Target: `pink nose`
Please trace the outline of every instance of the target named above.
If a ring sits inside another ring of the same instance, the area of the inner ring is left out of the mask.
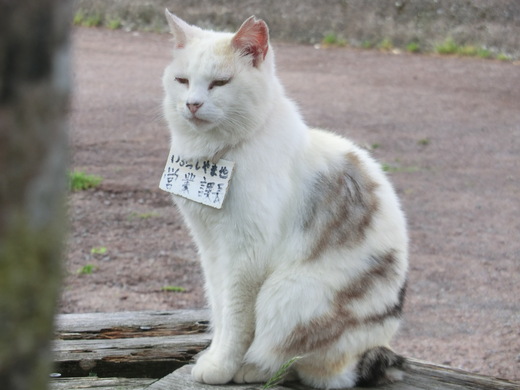
[[[186,103],[186,104],[188,108],[192,114],[195,114],[198,110],[203,104],[204,103]]]

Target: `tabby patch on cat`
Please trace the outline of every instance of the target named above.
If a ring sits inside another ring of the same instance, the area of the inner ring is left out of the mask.
[[[295,105],[287,96],[275,72],[274,53],[266,23],[253,17],[246,20],[236,33],[213,32],[193,26],[165,11],[173,38],[172,47],[173,59],[164,72],[163,81],[165,93],[163,109],[171,134],[171,153],[198,168],[199,187],[189,187],[191,172],[171,179],[187,181],[182,190],[196,192],[198,196],[214,196],[215,187],[207,188],[212,179],[211,171],[201,169],[203,162],[229,161],[234,164],[233,176],[229,182],[225,200],[219,209],[179,196],[173,196],[197,244],[205,279],[205,287],[212,314],[213,339],[210,346],[193,367],[192,376],[197,381],[210,384],[265,382],[285,363],[295,358],[291,376],[312,387],[328,389],[387,383],[399,378],[405,360],[391,351],[388,343],[399,327],[406,283],[408,243],[405,219],[395,192],[379,165],[367,153],[348,140],[323,130],[308,128]]]

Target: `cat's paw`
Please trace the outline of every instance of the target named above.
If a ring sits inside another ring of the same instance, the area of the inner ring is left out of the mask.
[[[233,381],[236,383],[261,383],[266,382],[271,378],[265,371],[260,370],[257,366],[250,364],[244,364],[233,377]]]
[[[236,370],[235,368],[228,365],[221,359],[217,359],[211,354],[205,354],[198,359],[191,372],[193,379],[198,382],[208,384],[226,384],[232,380]]]

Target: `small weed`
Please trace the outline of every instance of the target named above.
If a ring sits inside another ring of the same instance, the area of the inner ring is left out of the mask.
[[[73,18],[73,24],[77,26],[81,26],[84,19],[84,15],[82,11],[77,11],[79,12],[76,12]]]
[[[77,273],[81,275],[84,274],[92,274],[96,268],[96,266],[92,264],[86,264],[77,271]]]
[[[294,363],[302,358],[302,356],[296,356],[288,361],[282,365],[278,371],[268,380],[262,388],[263,389],[269,389],[274,387],[280,383],[284,378]]]
[[[382,169],[384,172],[393,173],[411,173],[416,172],[420,170],[420,168],[415,166],[403,166],[391,165],[387,163],[382,163],[381,165]]]
[[[508,55],[504,53],[499,53],[501,54],[498,54],[496,58],[501,61],[510,61],[511,59],[512,58]]]
[[[332,33],[328,33],[330,34],[325,35],[322,41],[322,44],[326,46],[340,46],[342,47],[347,45],[347,41],[343,38],[339,38],[336,34]]]
[[[393,43],[392,42],[389,38],[385,38],[377,45],[378,49],[386,51],[389,51],[393,49],[394,47]]]
[[[435,47],[435,51],[439,54],[448,55],[453,54],[457,54],[459,50],[459,47],[451,37],[449,38],[448,38],[443,42]]]
[[[473,46],[474,45],[465,45],[461,46],[456,43],[452,38],[447,38],[444,42],[440,44],[435,47],[435,51],[439,54],[448,55],[454,55],[454,54],[462,56],[477,57],[485,59],[492,58],[493,56],[492,52],[486,48]]]
[[[391,166],[387,163],[381,163],[381,167],[384,172],[391,172],[393,167]]]
[[[484,48],[478,48],[474,46],[470,45],[466,45],[459,48],[458,53],[459,55],[466,56],[474,56],[482,58],[490,58],[492,55],[491,51],[488,50]]]
[[[361,47],[364,49],[370,49],[374,47],[374,45],[372,41],[368,40],[364,40],[361,44]]]
[[[406,51],[410,53],[418,53],[421,51],[420,46],[419,44],[415,42],[412,42],[406,45]]]
[[[85,14],[83,11],[79,10],[79,11],[75,13],[73,20],[73,24],[78,26],[89,27],[97,27],[101,25],[102,23],[102,19],[101,15],[96,13],[91,15]]]
[[[374,143],[371,145],[371,149],[374,150],[378,149],[382,146],[378,143]]]
[[[165,286],[160,290],[167,292],[185,292],[186,290],[185,288],[178,286]]]
[[[103,255],[107,253],[107,248],[105,247],[95,247],[91,249],[90,253],[93,255]]]
[[[492,53],[490,50],[483,48],[479,48],[477,51],[477,55],[479,58],[488,59],[492,57]]]
[[[154,212],[145,213],[141,213],[133,212],[129,215],[128,219],[130,220],[137,219],[146,219],[153,218],[158,216],[158,214]]]
[[[114,19],[112,19],[106,22],[106,27],[111,30],[116,30],[121,28],[122,27],[122,23],[120,19],[116,18]]]
[[[86,190],[90,188],[95,188],[102,182],[102,178],[98,176],[92,175],[88,175],[83,172],[77,171],[69,173],[70,190],[77,191]]]
[[[430,139],[426,138],[425,138],[418,140],[418,144],[422,146],[426,146],[430,144]]]
[[[478,52],[478,49],[474,46],[470,45],[466,45],[461,47],[457,50],[457,53],[463,56],[477,56]]]

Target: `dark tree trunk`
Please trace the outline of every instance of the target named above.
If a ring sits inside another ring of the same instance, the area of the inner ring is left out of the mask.
[[[37,390],[46,388],[50,367],[50,342],[61,273],[61,252],[65,221],[64,200],[67,187],[66,162],[66,138],[67,122],[66,117],[69,95],[69,37],[72,0],[0,0],[0,390]]]

